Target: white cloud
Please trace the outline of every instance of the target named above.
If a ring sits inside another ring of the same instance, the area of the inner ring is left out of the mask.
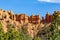
[[[56,3],[60,3],[60,0],[37,0],[40,2],[47,2]]]

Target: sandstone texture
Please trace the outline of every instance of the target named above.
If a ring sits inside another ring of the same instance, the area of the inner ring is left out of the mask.
[[[25,14],[14,14],[13,11],[9,10],[11,11],[7,11],[0,9],[0,22],[2,23],[3,29],[6,33],[9,29],[7,29],[8,24],[9,25],[13,26],[11,27],[15,29],[13,30],[19,31],[17,30],[23,28],[21,27],[26,27],[27,29],[27,34],[31,35],[31,37],[34,37],[35,34],[36,36],[39,30],[37,29],[40,28],[41,28],[45,26],[45,23],[49,24],[46,26],[49,26],[51,21],[53,20],[53,16],[48,14],[47,12],[45,19],[44,18],[43,16],[41,20],[39,15],[34,15],[28,16]]]

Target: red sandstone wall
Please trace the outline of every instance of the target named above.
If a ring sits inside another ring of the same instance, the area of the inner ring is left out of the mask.
[[[16,15],[10,14],[10,18],[13,20],[15,20],[21,23],[21,21],[24,23],[26,23],[30,22],[28,23],[39,24],[40,23],[40,19],[39,15],[31,15],[30,17],[25,15],[26,14],[14,14]],[[41,22],[42,23],[45,24],[43,23],[48,23],[52,21],[53,19],[53,15],[46,14],[45,19],[44,18],[43,16]]]
[[[53,21],[53,15],[46,14],[45,18],[45,20],[43,16],[41,22],[42,23],[44,24],[45,23],[51,23],[49,22]]]

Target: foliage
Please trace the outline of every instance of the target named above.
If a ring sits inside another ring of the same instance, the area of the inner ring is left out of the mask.
[[[42,39],[44,40],[46,39],[47,40],[60,40],[60,32],[59,34],[60,30],[57,29],[60,28],[60,13],[58,12],[54,12],[54,13],[53,15],[54,19],[51,23],[50,27],[46,27],[46,25],[43,29],[42,27],[42,30],[39,30],[39,34]],[[43,39],[43,38],[44,38],[45,39]]]
[[[60,27],[60,17],[58,12],[54,12],[54,16],[53,14],[54,18],[54,19],[51,23],[50,27],[45,27],[41,30],[40,28],[39,30],[39,34],[37,34],[41,36],[36,36],[32,39],[35,40],[39,40],[43,39],[44,36],[46,40],[60,40],[60,30],[58,30],[58,27]],[[32,40],[31,36],[27,34],[27,28],[24,26],[20,29],[16,31],[13,25],[7,25],[8,31],[7,33],[4,33],[3,27],[1,21],[0,23],[0,40]]]
[[[41,40],[40,37],[35,36],[34,39],[35,40]]]
[[[7,26],[8,30],[7,34],[6,32],[5,34],[2,28],[2,24],[0,22],[0,40],[32,40],[31,37],[32,36],[27,35],[26,32],[27,31],[26,28],[21,28],[23,29],[19,31],[13,30],[14,28],[10,25]]]
[[[27,35],[27,29],[24,27],[22,27],[22,29],[20,33],[20,40],[32,40],[31,36]]]
[[[0,21],[0,40],[4,40],[4,30],[2,29],[2,25]]]
[[[51,25],[51,30],[50,28],[51,31],[50,40],[60,40],[59,37],[60,39],[60,35],[58,30],[58,26],[60,26],[60,15],[59,17],[58,12],[55,12],[54,15],[54,20]]]

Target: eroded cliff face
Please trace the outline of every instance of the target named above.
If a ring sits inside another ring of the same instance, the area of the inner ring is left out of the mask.
[[[42,20],[40,20],[40,16],[38,15],[31,15],[30,17],[25,14],[15,14],[11,11],[6,11],[1,9],[0,12],[0,22],[1,22],[3,26],[3,30],[6,32],[10,29],[7,29],[8,24],[9,25],[12,25],[12,28],[14,28],[14,30],[19,31],[17,30],[23,28],[21,27],[26,27],[27,29],[27,34],[31,35],[32,39],[34,36],[35,34],[36,36],[39,30],[37,30],[39,29],[37,28],[44,27],[45,23],[49,23],[53,20],[53,16],[51,15],[46,14],[46,19],[42,18]]]
[[[40,19],[39,15],[31,16],[30,17],[24,14],[15,14],[11,11],[6,11],[1,9],[0,12],[0,22],[2,23],[3,29],[5,32],[5,33],[10,29],[7,29],[8,24],[9,25],[13,26],[11,27],[14,28],[17,32],[19,27],[21,30],[22,27],[26,27],[27,29],[27,34],[31,35],[31,37],[35,37],[33,36],[36,35],[38,31],[38,28],[40,24]]]
[[[48,23],[52,22],[54,18],[52,14],[51,16],[48,12],[45,17],[46,18],[42,17],[41,23],[44,23],[42,24],[47,23]]]

